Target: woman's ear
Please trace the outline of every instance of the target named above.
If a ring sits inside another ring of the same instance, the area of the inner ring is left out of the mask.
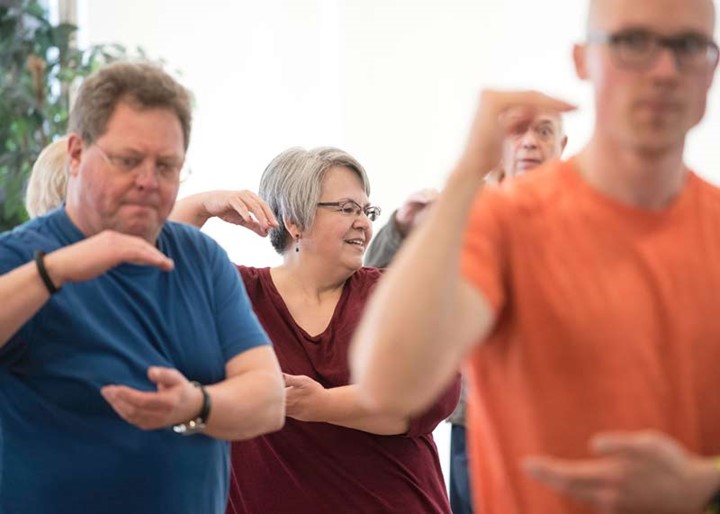
[[[283,216],[283,224],[286,230],[289,234],[293,243],[286,241],[285,246],[286,251],[290,245],[290,244],[294,245],[294,252],[299,254],[301,244],[302,230],[298,224]]]
[[[285,228],[292,238],[296,239],[301,236],[302,230],[298,224],[283,215],[282,221]]]

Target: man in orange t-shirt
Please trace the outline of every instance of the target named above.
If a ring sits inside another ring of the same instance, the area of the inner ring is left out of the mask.
[[[551,476],[553,466],[572,466],[575,459],[590,459],[589,442],[596,432],[652,430],[665,433],[698,455],[720,455],[720,372],[720,317],[715,312],[720,299],[720,192],[682,164],[686,133],[701,120],[719,55],[713,38],[715,12],[712,0],[593,0],[590,6],[587,42],[573,49],[578,76],[594,85],[596,112],[594,133],[586,148],[569,162],[548,165],[506,187],[482,193],[483,172],[497,162],[502,138],[542,109],[569,110],[573,107],[536,92],[484,92],[465,151],[426,222],[411,236],[377,290],[356,337],[352,370],[368,405],[380,410],[400,409],[412,414],[427,405],[449,380],[464,357],[470,352],[471,392],[469,432],[475,505],[484,514],[623,512],[699,511],[720,484],[720,473],[705,459],[671,483],[681,484],[691,475],[693,487],[678,489],[678,503],[655,506],[651,502],[621,503],[623,478],[636,462],[624,453],[580,462],[579,489],[558,488],[574,497],[563,497],[530,477],[523,464],[539,478]],[[551,455],[564,460],[530,459],[537,455]]]

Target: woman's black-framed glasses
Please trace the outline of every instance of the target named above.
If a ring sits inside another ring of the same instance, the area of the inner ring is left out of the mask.
[[[334,202],[320,202],[316,205],[319,207],[332,207],[336,208],[336,211],[348,216],[359,216],[363,213],[370,221],[374,221],[381,215],[381,208],[377,206],[369,205],[363,207],[353,200],[348,199]]]

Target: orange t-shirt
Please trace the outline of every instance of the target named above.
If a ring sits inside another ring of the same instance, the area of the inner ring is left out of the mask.
[[[571,162],[549,164],[529,175],[478,196],[470,216],[461,263],[465,278],[479,289],[495,310],[498,319],[488,339],[472,353],[469,364],[471,392],[468,418],[473,493],[477,510],[484,514],[508,514],[583,513],[592,511],[531,480],[521,469],[522,457],[544,453],[564,458],[589,457],[588,439],[598,431],[654,428],[677,438],[691,450],[704,454],[720,454],[720,191],[690,172],[682,192],[666,210],[654,212],[633,208],[609,199],[586,184]]]

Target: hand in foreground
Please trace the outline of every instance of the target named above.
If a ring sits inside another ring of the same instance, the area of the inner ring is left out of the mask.
[[[162,367],[152,367],[148,369],[148,378],[157,385],[157,391],[143,391],[122,385],[109,385],[101,388],[101,394],[117,413],[126,421],[144,430],[150,430],[168,427],[175,424],[187,422],[198,415],[202,406],[202,392],[175,369]]]
[[[548,457],[532,457],[525,460],[524,468],[531,477],[563,494],[591,505],[601,513],[698,514],[720,484],[720,472],[709,459],[703,459],[689,453],[674,440],[658,432],[645,431],[634,433],[609,433],[596,436],[590,444],[597,458],[585,460],[567,460]]]
[[[575,106],[566,102],[535,91],[508,91],[484,90],[481,94],[477,110],[470,131],[469,138],[461,162],[483,176],[500,162],[502,151],[502,143],[506,136],[523,130],[522,127],[529,124],[538,112],[546,111],[565,112],[574,110]]]
[[[322,421],[321,417],[325,395],[327,391],[320,383],[304,375],[298,375],[282,374],[285,380],[286,390],[286,416],[302,421]]]
[[[270,208],[266,202],[256,194],[247,190],[240,191],[214,191],[203,194],[203,207],[211,217],[218,217],[227,222],[245,227],[262,236],[266,236],[271,228],[278,227],[278,223]]]
[[[438,191],[434,189],[423,189],[410,195],[396,213],[395,217],[395,221],[400,232],[404,236],[408,234],[417,226],[421,223],[427,212],[427,208],[436,200],[439,195]]]
[[[125,263],[154,266],[166,271],[173,270],[174,262],[166,256],[155,247],[142,238],[109,230],[105,230],[84,240],[49,253],[45,258],[46,267],[53,282],[58,288],[66,282],[81,282],[96,278],[115,266]]]

